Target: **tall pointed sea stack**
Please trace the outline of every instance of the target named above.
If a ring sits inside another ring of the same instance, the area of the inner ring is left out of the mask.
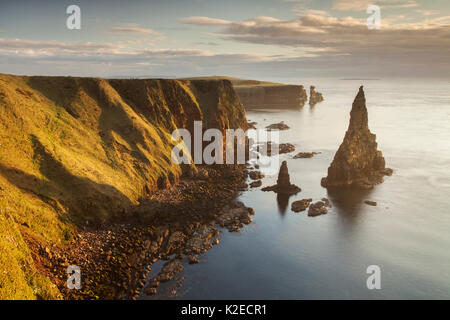
[[[368,115],[363,87],[361,86],[352,106],[350,122],[349,126],[343,141],[335,155],[334,159],[328,170],[328,177],[322,179],[321,184],[325,188],[334,187],[354,187],[362,189],[371,189],[374,185],[384,182],[384,175],[392,175],[392,170],[385,167],[385,161],[381,151],[377,150],[376,135],[371,133],[368,126]]]

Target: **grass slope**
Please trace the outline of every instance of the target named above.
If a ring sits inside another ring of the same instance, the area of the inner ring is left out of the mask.
[[[208,126],[227,128],[245,127],[246,123],[244,111],[229,81],[152,80],[110,80],[90,78],[55,77],[24,77],[0,74],[0,299],[57,299],[61,297],[57,289],[39,268],[39,257],[28,249],[27,241],[35,241],[43,245],[54,245],[63,246],[83,226],[99,225],[115,217],[130,212],[142,196],[176,182],[182,172],[181,168],[170,161],[170,153],[175,142],[171,138],[172,131],[180,127],[189,129],[194,120],[202,120]]]

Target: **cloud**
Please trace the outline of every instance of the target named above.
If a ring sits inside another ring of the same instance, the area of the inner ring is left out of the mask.
[[[440,13],[438,10],[416,10],[416,12],[422,14],[424,16],[436,15]]]
[[[0,38],[0,69],[5,73],[67,75],[88,76],[98,76],[127,75],[134,76],[154,74],[159,75],[174,75],[183,76],[218,72],[224,74],[229,74],[230,70],[243,71],[239,69],[244,65],[251,65],[279,61],[281,56],[253,53],[214,53],[210,51],[192,48],[164,49],[133,48],[126,45],[122,42],[106,43],[74,42],[40,41],[21,39],[8,39]]]
[[[151,29],[136,27],[111,27],[108,31],[109,33],[122,34],[149,34],[158,35],[161,34]]]
[[[428,65],[430,70],[436,73],[448,73],[450,61],[450,17],[446,16],[434,17],[418,22],[404,22],[406,17],[401,15],[391,16],[382,20],[382,30],[368,30],[366,18],[358,19],[350,17],[337,18],[327,14],[313,11],[291,20],[283,20],[267,17],[260,17],[239,21],[230,22],[225,25],[217,26],[218,30],[215,34],[218,38],[231,41],[270,46],[278,48],[281,54],[287,50],[294,50],[299,53],[293,58],[298,61],[316,61],[328,66],[334,61],[344,67],[345,63],[349,63],[348,68],[359,68],[365,70],[385,69],[384,65],[391,65],[393,69],[401,69],[409,74],[418,66]],[[285,55],[285,60],[279,58],[278,62],[292,60],[290,56]],[[395,2],[386,0],[382,2],[393,4]]]
[[[221,26],[230,24],[231,22],[226,20],[220,19],[216,19],[207,17],[197,16],[190,16],[192,17],[188,17],[180,19],[179,20],[180,22],[185,24],[189,24],[201,26]]]
[[[367,9],[369,5],[374,5],[372,4],[378,5],[383,8],[406,8],[417,7],[418,5],[417,0],[356,0],[358,1],[352,0],[336,0],[333,4],[333,9],[343,11],[363,11]]]

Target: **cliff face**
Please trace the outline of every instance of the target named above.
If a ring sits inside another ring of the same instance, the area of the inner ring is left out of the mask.
[[[343,141],[335,155],[334,159],[328,170],[328,176],[322,179],[321,183],[323,187],[342,187],[347,186],[365,189],[373,188],[373,186],[382,182],[385,175],[391,175],[393,170],[385,168],[385,161],[381,151],[377,150],[376,136],[370,132],[368,125],[368,115],[363,87],[361,87],[353,103],[350,115],[351,117],[348,129]]]
[[[233,85],[243,105],[248,109],[261,109],[265,108],[284,109],[297,109],[305,105],[307,98],[306,92],[303,86],[292,85],[266,84],[261,85],[261,83],[255,84],[242,84],[242,82],[233,82]]]
[[[171,151],[176,142],[172,141],[170,133],[177,128],[191,128],[195,120],[202,120],[204,128],[215,127],[223,130],[229,128],[246,128],[245,112],[229,80],[206,81],[170,80],[112,80],[89,78],[55,77],[24,77],[0,74],[0,268],[7,271],[8,276],[0,276],[0,299],[23,298],[56,298],[58,294],[47,278],[39,273],[34,265],[23,237],[34,239],[39,242],[60,244],[69,238],[73,230],[83,225],[102,223],[114,215],[126,214],[139,198],[161,187],[175,183],[182,173],[181,168],[171,162]]]

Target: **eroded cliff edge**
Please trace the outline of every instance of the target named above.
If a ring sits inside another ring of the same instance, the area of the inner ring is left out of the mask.
[[[202,120],[205,128],[212,127],[221,129],[246,127],[245,112],[230,82],[226,80],[111,80],[92,78],[52,77],[25,77],[0,74],[0,265],[5,272],[0,279],[0,299],[57,298],[59,294],[55,286],[39,271],[23,238],[29,237],[39,241],[60,244],[69,239],[73,230],[83,225],[100,224],[114,216],[125,214],[138,202],[139,198],[161,187],[175,184],[183,172],[181,168],[170,161],[170,154],[175,142],[171,138],[171,132],[177,128],[190,128],[194,120]]]

